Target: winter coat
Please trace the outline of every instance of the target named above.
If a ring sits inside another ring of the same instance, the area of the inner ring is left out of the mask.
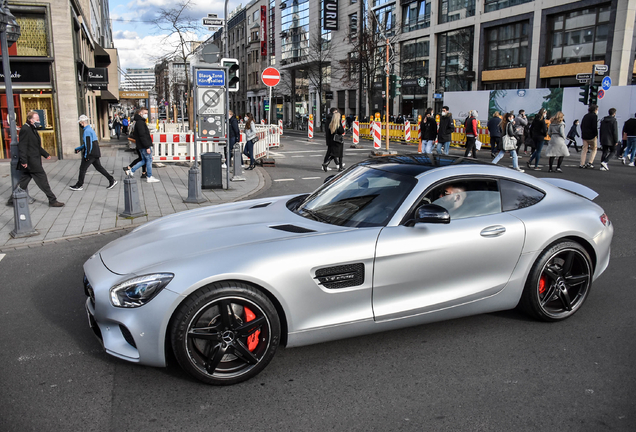
[[[455,130],[454,122],[450,115],[441,116],[439,127],[438,136],[438,143],[444,143],[452,141],[452,134]]]
[[[255,123],[253,120],[250,125],[250,128],[245,127],[246,139],[248,141],[252,140],[256,138],[256,132]]]
[[[149,130],[144,118],[137,113],[134,117],[135,124],[133,133],[136,144],[137,149],[142,150],[151,148],[153,145]]]
[[[475,137],[478,135],[477,132],[478,126],[477,128],[478,123],[476,118],[472,116],[470,116],[465,120],[464,125],[465,129],[465,133],[467,137]]]
[[[497,117],[493,117],[488,121],[487,126],[489,133],[491,137],[500,137],[502,136],[502,132],[500,124],[501,124],[501,118]]]
[[[600,144],[605,147],[612,147],[616,145],[620,141],[618,133],[618,124],[616,118],[613,116],[605,116],[601,122],[600,129]]]
[[[229,120],[229,136],[230,144],[234,144],[235,143],[239,140],[240,136],[240,131],[237,118],[235,116],[231,116]]]
[[[324,123],[326,132],[325,134],[327,148],[328,147],[332,145],[332,134],[330,134],[329,127],[330,122],[331,124],[332,114],[330,113],[325,116],[325,120]]]
[[[628,136],[629,137],[636,137],[636,118],[632,118],[627,120],[624,124],[622,132]]]
[[[533,121],[531,127],[531,136],[534,142],[539,142],[543,140],[547,133],[547,126],[544,120],[536,116]]]
[[[598,136],[598,119],[597,114],[588,112],[581,120],[581,138],[584,140],[592,140]]]
[[[577,125],[575,124],[573,124],[568,133],[567,138],[573,140],[577,137],[579,137],[580,136],[578,132]]]
[[[517,116],[514,120],[514,127],[516,137],[520,137],[524,136],[524,130],[528,123],[527,117]]]
[[[550,124],[548,131],[548,135],[550,136],[550,142],[547,149],[546,156],[550,157],[554,157],[569,156],[570,154],[566,144],[565,127],[565,122],[555,123]]]
[[[428,117],[423,117],[420,127],[422,128],[422,132],[421,136],[423,141],[435,141],[437,137],[437,124],[434,118],[432,116]]]
[[[96,134],[90,125],[86,125],[83,130],[83,136],[82,138],[83,144],[75,149],[75,152],[83,151],[82,155],[84,159],[89,159],[89,157],[95,158],[99,158],[101,155],[98,139]]]
[[[24,169],[22,165],[26,164],[28,168],[25,168],[31,172],[44,172],[42,164],[41,157],[47,158],[51,155],[42,148],[40,136],[34,126],[26,122],[20,129],[19,136],[18,148],[19,162],[18,169]]]

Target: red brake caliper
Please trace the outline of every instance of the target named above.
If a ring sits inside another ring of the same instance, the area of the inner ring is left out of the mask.
[[[248,336],[247,340],[248,346],[249,351],[254,351],[258,344],[259,340],[260,330],[256,330],[252,335]],[[256,318],[256,316],[248,307],[244,307],[246,322],[250,322]]]
[[[539,282],[539,293],[542,294],[545,292],[546,288],[546,281],[545,276],[542,275]]]

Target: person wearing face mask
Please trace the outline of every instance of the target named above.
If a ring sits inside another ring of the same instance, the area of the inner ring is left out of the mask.
[[[100,162],[101,153],[99,147],[98,139],[96,134],[90,125],[88,116],[83,114],[79,117],[78,122],[83,131],[82,146],[75,148],[75,153],[82,151],[82,161],[80,167],[79,177],[77,183],[69,188],[74,191],[79,191],[83,190],[83,185],[86,172],[89,167],[93,165],[95,169],[107,178],[109,182],[107,189],[111,189],[118,183],[102,166]]]
[[[41,138],[36,129],[40,124],[39,114],[35,111],[30,111],[27,115],[27,121],[21,128],[19,133],[18,152],[19,157],[18,168],[22,173],[19,183],[21,189],[26,190],[32,178],[38,187],[44,192],[48,199],[50,207],[61,207],[65,204],[58,201],[51,189],[45,172],[42,165],[41,156],[50,161],[51,157],[41,144]]]
[[[442,144],[443,146],[443,154],[448,155],[449,151],[450,143],[452,139],[452,133],[454,132],[455,128],[453,120],[452,115],[449,111],[449,106],[443,106],[439,125],[437,151],[438,154],[441,154]]]
[[[135,122],[135,126],[133,131],[133,135],[136,142],[136,147],[141,153],[143,160],[134,165],[131,169],[124,168],[126,175],[132,176],[136,170],[144,166],[146,167],[147,177],[147,182],[150,183],[159,182],[160,180],[155,177],[152,177],[152,148],[153,144],[146,121],[148,117],[148,110],[142,107],[134,117]]]
[[[467,119],[466,119],[464,124],[466,137],[466,148],[465,152],[464,157],[468,157],[469,153],[474,159],[478,159],[477,158],[476,138],[478,137],[478,126],[477,120],[478,114],[477,110],[471,110]]]

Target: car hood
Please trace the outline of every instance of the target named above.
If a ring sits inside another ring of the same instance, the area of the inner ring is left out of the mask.
[[[129,274],[142,271],[148,267],[205,253],[265,242],[283,241],[295,238],[349,230],[353,228],[330,225],[309,220],[294,213],[287,208],[285,203],[294,196],[287,196],[270,199],[261,199],[221,205],[177,213],[148,223],[134,230],[129,234],[106,245],[100,252],[101,259],[108,269],[117,274]]]

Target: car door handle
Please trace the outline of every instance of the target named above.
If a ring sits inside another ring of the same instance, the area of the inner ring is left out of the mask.
[[[505,227],[498,225],[494,225],[496,226],[490,226],[483,229],[480,234],[484,237],[495,237],[501,235],[506,231]]]

